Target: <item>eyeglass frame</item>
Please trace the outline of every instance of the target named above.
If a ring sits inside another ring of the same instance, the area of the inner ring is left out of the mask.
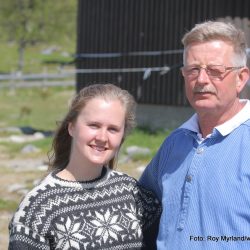
[[[223,75],[228,71],[230,71],[240,69],[246,67],[244,66],[234,66],[216,65],[186,65],[188,66],[183,66],[180,68],[184,77],[186,76],[191,78],[191,77],[196,78],[199,76],[201,69],[204,69],[209,78],[215,80],[219,80],[223,78],[224,77]],[[209,68],[207,68],[212,66],[222,66],[224,68],[224,72],[223,73],[219,73],[219,75],[212,75],[210,71],[209,73]],[[193,75],[194,72],[190,73],[190,75],[188,76],[185,73],[185,67],[191,67],[198,68],[199,72],[198,70],[197,75]]]

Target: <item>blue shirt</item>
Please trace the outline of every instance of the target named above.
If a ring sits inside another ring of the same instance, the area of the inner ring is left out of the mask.
[[[231,119],[223,124],[214,128],[212,134],[204,139],[200,136],[196,114],[187,122],[173,132],[163,143],[158,152],[144,172],[140,180],[144,186],[154,191],[158,197],[162,200],[163,208],[157,242],[157,249],[164,250],[212,250],[217,249],[234,250],[239,249],[250,250],[250,104],[249,100],[243,100],[247,103],[242,110]]]

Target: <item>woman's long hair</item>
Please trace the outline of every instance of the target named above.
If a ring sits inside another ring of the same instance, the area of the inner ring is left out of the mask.
[[[55,133],[52,145],[52,148],[49,154],[49,160],[50,170],[58,169],[63,170],[68,164],[70,159],[72,139],[68,131],[69,124],[75,122],[80,112],[91,99],[99,97],[108,100],[119,100],[125,109],[125,124],[124,135],[122,139],[121,146],[127,134],[135,127],[135,123],[136,103],[133,97],[129,92],[118,87],[112,84],[94,84],[80,90],[80,92],[76,95],[72,101],[68,111],[65,117],[58,125],[57,131]],[[108,166],[109,168],[113,169],[116,161],[117,153],[116,156],[109,161]]]

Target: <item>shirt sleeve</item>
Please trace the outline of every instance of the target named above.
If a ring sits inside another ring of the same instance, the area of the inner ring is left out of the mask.
[[[160,201],[162,198],[161,178],[161,171],[162,165],[160,161],[162,156],[163,146],[162,146],[154,157],[146,168],[142,174],[142,175],[139,180],[140,184],[147,189],[153,191],[154,193],[158,198]]]

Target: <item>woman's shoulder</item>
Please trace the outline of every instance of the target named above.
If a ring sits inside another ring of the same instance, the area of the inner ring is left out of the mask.
[[[109,170],[110,179],[111,178],[115,179],[125,182],[129,182],[134,184],[135,185],[139,184],[138,183],[137,179],[126,173],[122,172],[118,170]]]
[[[27,214],[31,217],[38,212],[35,208],[41,197],[46,196],[46,192],[50,189],[46,187],[46,183],[48,183],[48,179],[49,175],[48,175],[38,184],[34,187],[24,196],[20,202],[19,206],[18,206],[16,211],[13,216],[11,225],[12,224],[25,224],[24,221],[25,221],[25,217]]]
[[[145,195],[150,196],[154,196],[153,192],[149,190],[142,186],[140,182],[134,177],[126,173],[114,170],[110,170],[110,179],[114,179],[118,182],[128,185],[133,186],[134,192],[139,192],[144,194]]]
[[[31,204],[37,203],[37,200],[40,200],[42,196],[43,198],[47,196],[51,193],[52,193],[54,189],[58,186],[60,186],[56,183],[56,179],[53,177],[52,173],[49,173],[48,175],[44,177],[41,181],[37,183],[38,184],[31,189],[30,189],[22,199],[18,208],[18,210],[21,210],[28,206],[30,207],[33,205]]]

